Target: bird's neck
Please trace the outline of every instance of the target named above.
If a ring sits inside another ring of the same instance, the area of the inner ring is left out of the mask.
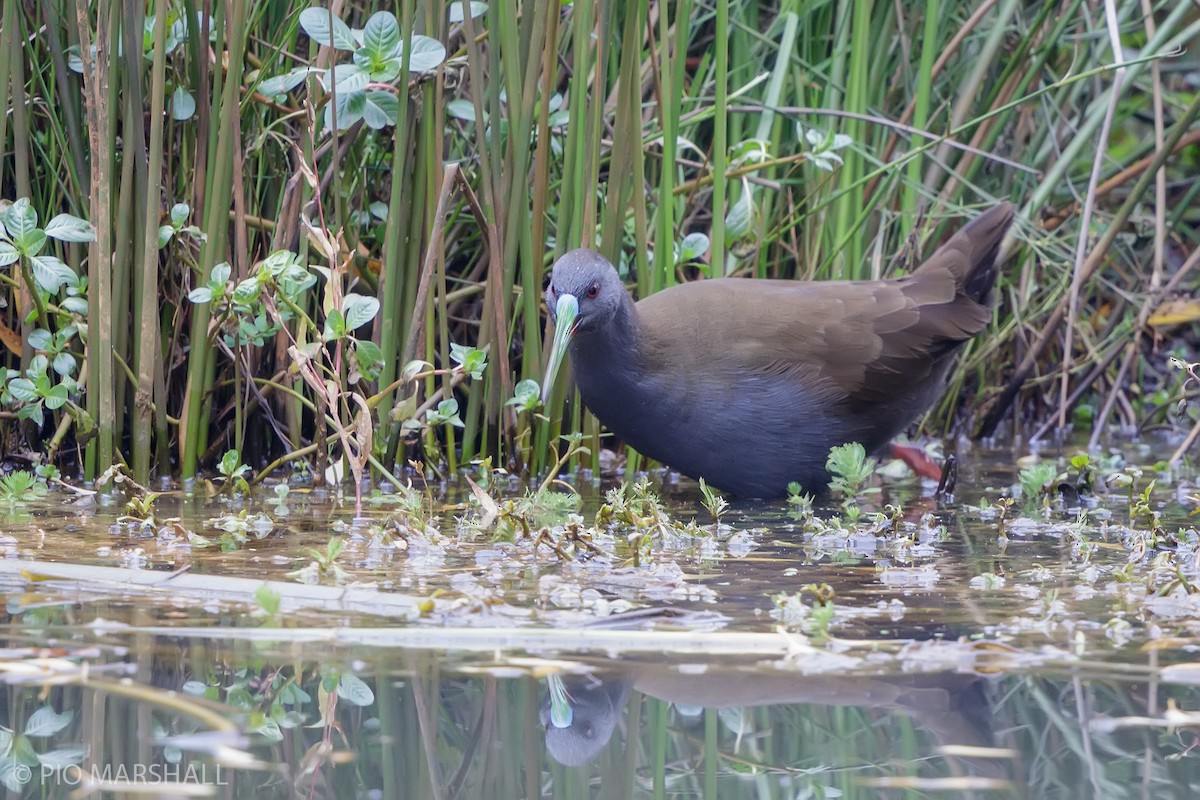
[[[613,318],[596,330],[577,334],[572,343],[572,360],[576,386],[586,406],[610,432],[647,455],[661,459],[668,454],[655,448],[656,437],[677,418],[670,404],[664,404],[664,380],[667,385],[678,383],[654,364],[653,341],[647,336],[649,332],[632,300],[627,295]]]
[[[577,383],[586,399],[598,391],[604,391],[615,383],[636,382],[640,371],[638,347],[639,337],[639,323],[636,309],[632,300],[626,294],[611,320],[594,330],[577,332],[572,342],[571,350]]]

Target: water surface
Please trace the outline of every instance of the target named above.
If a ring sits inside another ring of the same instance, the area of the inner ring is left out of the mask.
[[[1200,781],[1196,764],[1198,561],[1189,484],[1164,474],[1139,506],[1126,490],[1004,506],[1018,480],[1015,454],[991,451],[963,460],[956,500],[938,505],[916,479],[890,479],[860,500],[857,522],[834,504],[808,515],[785,503],[735,503],[714,525],[698,487],[687,481],[657,486],[664,522],[593,526],[603,496],[588,489],[576,516],[523,514],[493,488],[494,514],[464,487],[427,495],[418,512],[384,494],[355,520],[352,499],[295,486],[284,504],[171,492],[155,501],[152,520],[128,520],[123,498],[52,497],[0,513],[6,691],[0,779],[16,797],[67,797],[73,791],[233,797],[521,798],[526,797],[1192,797]],[[1142,465],[1134,496],[1156,476],[1148,450],[1127,447],[1104,471]]]

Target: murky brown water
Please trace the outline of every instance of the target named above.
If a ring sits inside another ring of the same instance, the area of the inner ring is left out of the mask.
[[[1191,665],[1200,639],[1200,568],[1188,485],[1162,479],[1134,520],[1126,490],[1084,501],[995,508],[1017,479],[1014,454],[991,451],[963,460],[957,501],[940,510],[916,480],[885,480],[882,492],[865,497],[859,522],[839,521],[836,507],[807,518],[785,503],[734,503],[715,528],[695,484],[658,488],[675,524],[641,531],[620,527],[575,536],[561,513],[543,542],[482,527],[479,503],[427,499],[422,520],[376,498],[360,520],[330,493],[291,491],[285,504],[167,495],[155,502],[153,524],[120,519],[125,504],[60,496],[0,513],[0,584],[6,591],[4,734],[0,731],[0,781],[17,797],[64,797],[80,788],[170,796],[193,790],[223,797],[453,798],[592,797],[1192,797],[1200,783],[1194,747],[1200,723],[1200,665]],[[1128,447],[1124,457],[1144,468],[1137,492],[1153,478],[1151,450]],[[592,492],[579,509],[586,529],[602,499]],[[332,535],[345,546],[335,559],[322,559]]]

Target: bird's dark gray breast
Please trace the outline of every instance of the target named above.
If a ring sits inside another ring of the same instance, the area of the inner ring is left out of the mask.
[[[824,467],[830,447],[855,439],[874,451],[896,432],[874,430],[840,405],[834,391],[819,385],[806,385],[801,376],[685,374],[655,374],[627,365],[617,369],[611,361],[599,366],[589,361],[585,347],[574,358],[577,387],[586,406],[613,433],[636,450],[691,477],[700,478],[725,491],[746,497],[783,496],[793,480],[811,492],[822,492],[829,479]]]

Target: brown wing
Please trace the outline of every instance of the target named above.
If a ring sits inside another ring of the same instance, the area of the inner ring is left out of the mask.
[[[930,379],[961,344],[984,329],[991,318],[990,295],[996,272],[995,254],[1012,218],[1012,207],[1002,203],[960,230],[911,275],[896,280],[852,282],[800,282],[734,279],[696,282],[659,293],[637,304],[647,351],[644,355],[653,361],[658,353],[672,353],[673,364],[648,364],[652,373],[701,374],[707,380],[731,386],[749,374],[792,377],[812,393],[840,399],[856,409],[887,402]]]

